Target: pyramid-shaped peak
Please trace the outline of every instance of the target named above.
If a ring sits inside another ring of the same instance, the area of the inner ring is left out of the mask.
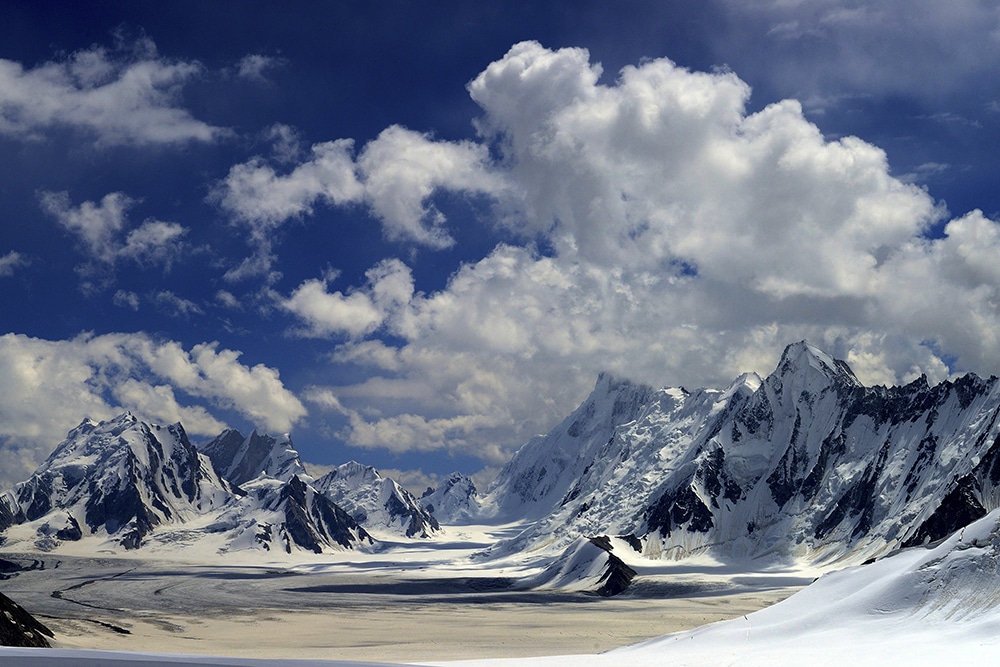
[[[209,457],[215,467],[228,482],[239,485],[263,475],[267,477],[286,481],[291,477],[306,472],[288,434],[283,434],[277,437],[259,433],[255,428],[248,436],[244,437],[236,429],[227,429],[214,439],[200,447],[201,451]]]
[[[336,467],[321,478],[320,485],[324,479],[331,484],[335,480],[352,480],[354,484],[368,483],[373,482],[381,482],[383,478],[379,472],[374,467],[351,460]]]
[[[784,378],[798,375],[819,373],[832,381],[851,386],[863,386],[847,363],[834,357],[807,341],[803,340],[786,346],[774,375],[780,378]]]
[[[724,393],[728,395],[735,395],[739,393],[749,395],[756,392],[764,380],[755,372],[748,372],[742,374],[731,383]]]

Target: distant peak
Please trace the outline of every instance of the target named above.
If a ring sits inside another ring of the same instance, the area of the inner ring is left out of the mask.
[[[592,393],[594,395],[606,395],[618,392],[624,389],[637,388],[650,391],[653,389],[643,384],[635,382],[627,378],[615,374],[609,371],[600,371]]]
[[[786,346],[774,375],[782,377],[804,373],[810,371],[817,371],[832,380],[838,381],[851,386],[862,386],[847,363],[836,358],[805,340]]]
[[[763,381],[761,377],[756,372],[748,372],[742,374],[733,381],[725,391],[726,394],[733,395],[742,392],[749,394],[753,393],[759,388]]]

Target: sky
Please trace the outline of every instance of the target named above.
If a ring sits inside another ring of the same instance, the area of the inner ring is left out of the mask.
[[[1000,11],[995,2],[906,0],[872,2],[691,0],[600,2],[185,2],[2,2],[0,12],[0,487],[25,478],[82,418],[108,419],[126,409],[157,423],[180,421],[197,444],[228,428],[290,434],[305,461],[319,469],[354,459],[391,472],[416,491],[457,469],[485,482],[530,436],[548,431],[584,399],[602,370],[655,386],[725,387],[742,372],[770,373],[786,344],[805,338],[848,363],[868,385],[1000,373],[1000,189],[994,185],[1000,159]]]

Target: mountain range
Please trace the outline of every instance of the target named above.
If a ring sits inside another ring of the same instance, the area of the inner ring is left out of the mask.
[[[521,554],[577,561],[585,554],[603,560],[605,581],[631,578],[615,561],[614,549],[632,549],[651,559],[679,559],[702,553],[730,563],[753,559],[828,565],[859,562],[943,538],[1000,506],[1000,388],[996,379],[969,374],[931,386],[924,376],[904,386],[863,387],[847,364],[804,341],[787,346],[776,369],[765,378],[746,373],[724,389],[654,388],[602,373],[584,403],[547,434],[527,441],[481,495],[468,477],[457,473],[418,498],[371,467],[349,461],[316,480],[307,473],[289,437],[227,431],[195,448],[180,425],[151,426],[128,413],[108,422],[83,421],[29,479],[0,496],[0,524],[5,542],[47,549],[86,538],[123,549],[206,543],[220,554],[246,550],[323,553],[365,548],[381,540],[438,539],[454,524],[521,522],[523,531],[488,548],[482,558]]]
[[[702,552],[730,562],[754,557],[821,564],[864,561],[904,547],[938,540],[1000,506],[1000,390],[996,378],[983,379],[971,373],[930,387],[925,376],[900,387],[863,387],[846,363],[832,358],[806,341],[787,346],[775,371],[766,378],[744,374],[724,390],[653,389],[603,374],[584,403],[546,436],[530,440],[501,471],[482,502],[499,516],[539,516],[519,535],[493,548],[497,553],[566,547],[580,535],[628,535],[649,558],[682,558]]]

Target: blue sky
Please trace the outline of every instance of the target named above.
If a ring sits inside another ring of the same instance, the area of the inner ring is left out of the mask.
[[[394,471],[415,488],[457,468],[485,480],[525,439],[554,425],[581,401],[602,369],[656,385],[723,386],[743,371],[770,372],[785,344],[805,337],[848,361],[868,384],[944,379],[954,372],[1000,373],[998,130],[1000,123],[1000,12],[988,2],[715,2],[455,2],[301,3],[3,2],[0,34],[0,480],[21,480],[83,417],[108,418],[125,408],[157,422],[181,421],[197,442],[228,427],[290,433],[306,461],[326,466],[354,459]]]

